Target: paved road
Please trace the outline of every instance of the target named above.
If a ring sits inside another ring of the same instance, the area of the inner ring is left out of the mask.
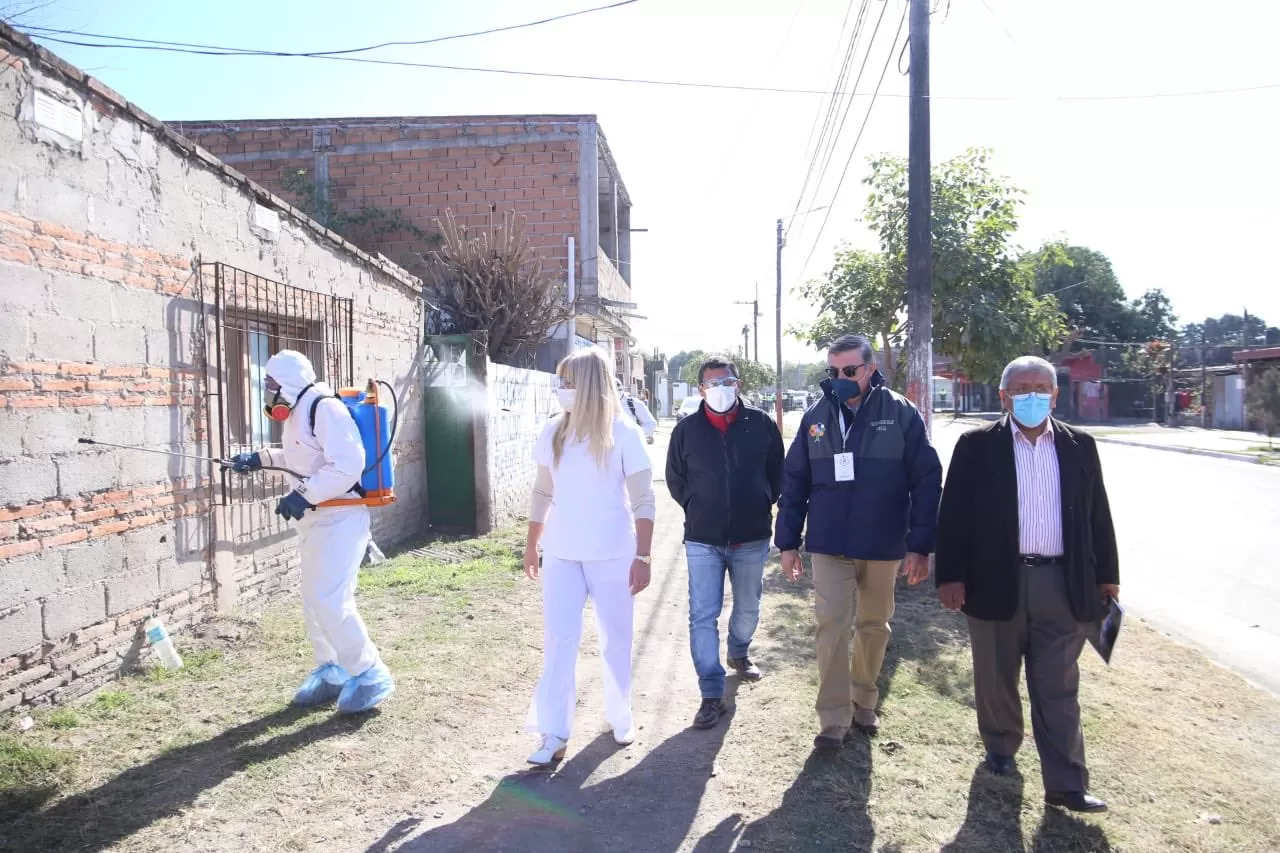
[[[1280,693],[1280,546],[1280,469],[1242,462],[1171,453],[1167,451],[1099,443],[1100,453],[1120,546],[1123,600],[1131,611],[1153,625],[1203,649],[1212,658],[1274,692]],[[935,420],[934,439],[945,463],[958,436],[966,429],[944,417]]]
[[[1131,614],[1202,649],[1210,657],[1280,695],[1280,468],[1110,443],[1098,443],[1121,551],[1123,600]],[[974,426],[943,415],[934,419],[934,441],[946,465],[957,437]],[[786,412],[783,424],[789,434],[797,429],[802,412]]]

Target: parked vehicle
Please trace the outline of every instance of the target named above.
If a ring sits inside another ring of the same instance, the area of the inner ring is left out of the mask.
[[[685,398],[677,411],[676,415],[677,423],[692,414],[696,413],[699,409],[701,402],[701,396],[691,396]]]

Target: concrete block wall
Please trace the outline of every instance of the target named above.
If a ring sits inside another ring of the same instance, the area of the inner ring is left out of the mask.
[[[567,237],[580,233],[579,138],[583,124],[594,124],[593,116],[509,116],[505,117],[420,117],[284,121],[180,122],[175,128],[271,190],[282,193],[285,172],[305,168],[310,178],[325,179],[329,199],[338,211],[356,211],[364,205],[402,211],[415,225],[429,234],[439,233],[435,222],[450,209],[460,222],[474,229],[501,223],[504,212],[511,209],[527,219],[526,232],[550,273],[565,274]],[[403,232],[374,239],[365,246],[411,268],[414,254],[427,249],[422,242]]]
[[[555,398],[553,374],[490,363],[487,370],[487,452],[489,472],[489,503],[493,527],[505,526],[528,514],[531,490],[536,470],[532,457],[534,443],[551,416],[560,410]]]
[[[90,691],[136,661],[143,649],[139,626],[154,611],[176,632],[206,617],[220,605],[243,606],[296,588],[297,561],[293,530],[273,516],[271,501],[219,508],[206,463],[78,443],[80,437],[202,456],[218,454],[217,405],[210,280],[202,280],[200,262],[221,261],[307,290],[353,298],[355,378],[380,377],[394,384],[403,404],[395,455],[399,503],[375,510],[375,535],[383,545],[418,534],[425,512],[419,348],[423,317],[416,278],[357,250],[131,105],[115,93],[0,25],[0,366],[0,708],[63,700]],[[214,554],[223,540],[234,557],[233,571],[218,575]]]

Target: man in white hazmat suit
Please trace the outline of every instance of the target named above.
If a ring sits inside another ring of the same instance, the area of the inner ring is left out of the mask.
[[[241,454],[231,459],[234,471],[245,473],[265,465],[286,468],[300,475],[292,492],[278,502],[276,513],[297,523],[301,561],[301,590],[306,628],[315,652],[317,666],[296,693],[293,702],[300,706],[320,705],[336,699],[339,713],[358,713],[374,707],[394,692],[393,680],[356,609],[354,597],[358,572],[370,538],[370,510],[359,504],[324,506],[329,500],[354,498],[367,461],[355,420],[330,387],[317,381],[311,362],[299,352],[284,349],[270,358],[265,366],[266,410],[268,417],[283,423],[282,447]]]
[[[654,444],[654,434],[658,425],[656,420],[644,401],[625,391],[621,379],[615,377],[615,387],[623,408],[637,423],[641,428],[648,444]]]

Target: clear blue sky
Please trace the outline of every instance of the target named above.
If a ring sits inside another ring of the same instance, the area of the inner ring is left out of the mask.
[[[1028,192],[1018,241],[1028,248],[1057,235],[1107,253],[1129,295],[1163,286],[1184,322],[1247,308],[1280,325],[1280,280],[1273,254],[1280,225],[1280,168],[1275,155],[1280,89],[1213,96],[1139,100],[1072,100],[1076,97],[1188,91],[1280,83],[1273,35],[1280,30],[1280,2],[1249,0],[1218,6],[1181,0],[954,0],[933,26],[934,158],[939,160],[974,145],[995,148],[997,167]],[[766,308],[762,329],[773,329],[774,220],[793,211],[806,167],[805,143],[823,98],[815,95],[739,93],[370,66],[308,59],[218,58],[48,45],[162,119],[553,112],[598,114],[634,201],[633,226],[651,229],[633,239],[635,297],[651,320],[637,325],[642,345],[677,349],[734,345],[750,311],[733,300],[750,299],[756,281]],[[378,53],[388,58],[501,68],[830,89],[845,0],[641,0],[625,7],[522,31]],[[587,8],[604,0],[365,0],[283,0],[182,5],[162,0],[57,0],[24,22],[138,37],[291,50],[326,49],[471,31]],[[867,154],[906,151],[908,81],[891,68],[821,239],[822,210],[797,222],[784,256],[786,287],[821,272],[839,239],[870,246],[871,239],[859,222]],[[804,207],[829,204],[867,100],[859,98],[821,189]],[[886,0],[889,10],[859,91],[871,91],[906,0]],[[787,325],[804,316],[804,306],[788,295],[783,314]],[[787,358],[806,357],[807,348],[789,340]],[[993,96],[997,100],[950,100],[948,96]]]

